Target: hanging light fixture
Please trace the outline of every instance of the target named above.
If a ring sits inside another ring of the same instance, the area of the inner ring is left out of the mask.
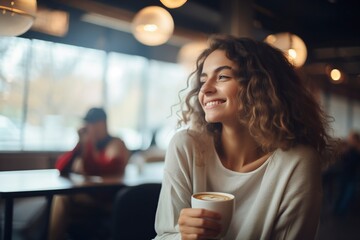
[[[208,47],[208,43],[204,40],[205,41],[196,41],[188,43],[181,47],[178,54],[177,59],[178,62],[185,67],[186,70],[190,73],[196,69],[196,61],[199,55]]]
[[[177,8],[185,4],[187,0],[160,0],[164,6],[165,6],[169,8]]]
[[[330,76],[333,81],[337,81],[341,80],[342,75],[340,71],[341,70],[336,69],[332,69],[330,72]]]
[[[337,84],[343,83],[345,81],[345,77],[344,73],[340,69],[335,67],[331,65],[327,65],[325,68],[325,71],[329,78],[332,83]]]
[[[281,33],[273,34],[272,34],[268,36],[264,41],[268,43],[284,52],[288,58],[289,61],[296,67],[300,67],[305,63],[307,56],[307,50],[306,46],[304,42],[301,38],[294,34],[286,32]]]
[[[37,5],[35,0],[0,0],[0,36],[17,36],[22,34],[29,30],[33,23],[35,19]]]
[[[132,31],[136,39],[140,42],[146,45],[153,46],[161,45],[168,41],[172,34],[174,30],[174,22],[172,17],[168,11],[163,8],[156,6],[149,6],[139,11],[135,16],[132,22]]]

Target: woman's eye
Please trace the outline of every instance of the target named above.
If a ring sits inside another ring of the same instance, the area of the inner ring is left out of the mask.
[[[225,80],[229,78],[229,76],[225,75],[219,75],[218,79],[221,80]]]

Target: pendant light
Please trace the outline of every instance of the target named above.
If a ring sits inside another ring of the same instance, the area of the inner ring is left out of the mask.
[[[196,68],[196,61],[198,57],[208,46],[208,42],[204,40],[200,41],[201,40],[197,41],[190,42],[186,44],[181,47],[178,53],[177,59],[178,63],[179,63],[184,66],[186,71],[187,70],[189,73],[193,72]]]
[[[160,0],[164,6],[165,6],[169,8],[177,8],[185,4],[187,0]]]
[[[168,11],[161,7],[155,6],[150,6],[144,8],[137,13],[134,18],[132,22],[132,31],[136,39],[143,44],[151,46],[155,46],[163,44],[167,42],[172,35],[174,28],[174,22],[172,17]]]
[[[268,36],[264,41],[275,47],[283,51],[287,57],[290,63],[291,63],[296,67],[300,67],[305,63],[307,56],[307,49],[305,44],[303,40],[298,36],[294,34],[288,32],[284,32],[282,33],[272,34]]]
[[[35,20],[37,4],[36,5],[36,0],[0,0],[0,36],[17,36],[22,34],[29,30]]]

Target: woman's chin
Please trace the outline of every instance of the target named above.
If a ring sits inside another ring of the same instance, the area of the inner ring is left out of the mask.
[[[208,117],[205,117],[205,121],[208,123],[216,123],[220,122],[218,119],[210,117],[206,118]]]

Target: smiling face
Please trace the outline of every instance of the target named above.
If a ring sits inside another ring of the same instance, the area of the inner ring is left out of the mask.
[[[237,68],[236,64],[227,58],[224,51],[220,50],[215,50],[205,59],[200,79],[202,86],[199,92],[198,97],[200,103],[205,113],[205,120],[210,123],[216,123],[231,124],[238,123],[237,116],[239,108],[239,101],[237,96],[239,91],[239,84],[236,78],[236,72]]]

